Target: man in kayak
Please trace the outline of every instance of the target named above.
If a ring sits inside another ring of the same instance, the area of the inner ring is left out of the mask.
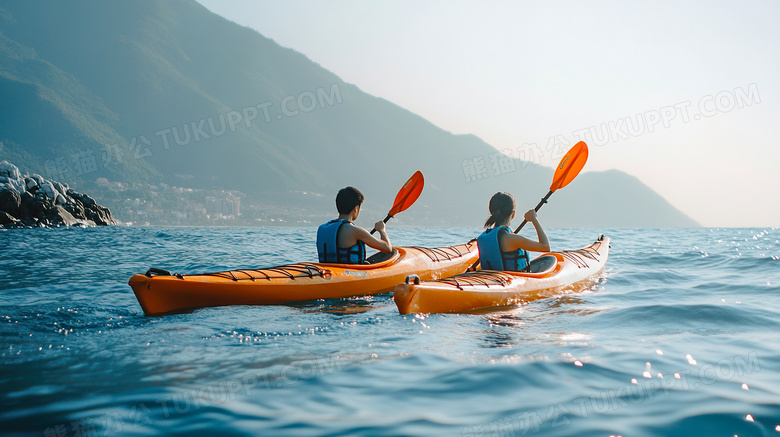
[[[393,249],[385,229],[385,224],[382,220],[375,224],[374,228],[379,234],[381,239],[376,238],[363,228],[355,225],[352,222],[358,218],[364,197],[360,191],[353,187],[346,187],[339,191],[336,198],[336,205],[339,213],[339,217],[320,226],[317,233],[317,245],[319,262],[330,263],[364,264],[366,260],[366,245],[382,252],[390,253]]]
[[[490,216],[483,226],[487,229],[477,239],[480,256],[481,269],[488,270],[521,271],[527,267],[529,262],[528,251],[545,252],[551,251],[548,238],[537,218],[535,210],[532,209],[525,213],[524,219],[533,224],[537,232],[538,242],[510,232],[509,226],[515,215],[515,201],[511,194],[504,192],[498,192],[491,199],[489,205]]]

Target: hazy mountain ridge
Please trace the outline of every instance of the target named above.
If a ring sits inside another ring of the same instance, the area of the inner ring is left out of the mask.
[[[213,14],[192,0],[108,2],[82,1],[0,2],[0,92],[10,103],[0,110],[0,155],[21,167],[46,175],[45,163],[64,158],[70,165],[72,184],[89,184],[99,177],[131,183],[142,181],[210,189],[238,190],[255,201],[301,209],[314,216],[332,215],[335,190],[346,185],[357,185],[368,197],[364,215],[383,215],[402,183],[418,168],[426,175],[426,188],[417,205],[397,218],[400,223],[448,225],[479,224],[487,212],[487,201],[494,191],[507,190],[516,195],[519,209],[532,207],[545,192],[553,171],[514,159],[513,171],[494,171],[489,160],[495,150],[474,135],[453,135],[391,102],[365,93],[295,51],[281,47],[268,38]],[[632,178],[620,172],[584,173],[545,207],[544,216],[552,226],[693,226],[697,225],[641,183],[625,184]],[[81,175],[73,167],[74,157],[91,150],[98,170]],[[465,163],[481,159],[488,170],[480,180],[470,180]],[[108,161],[110,144],[119,144],[125,159]],[[289,196],[290,191],[316,193],[316,197]],[[629,209],[619,203],[635,200]],[[231,120],[241,118],[231,130]]]
[[[126,140],[111,127],[119,117],[101,103],[101,99],[84,88],[78,79],[47,61],[38,57],[35,49],[11,40],[2,33],[9,18],[7,11],[0,18],[3,25],[0,29],[0,87],[4,104],[0,106],[0,150],[6,158],[34,168],[39,172],[53,176],[68,177],[75,182],[81,181],[79,172],[70,171],[72,165],[63,166],[75,155],[88,150],[99,151],[107,145],[117,144],[126,147]],[[128,162],[124,165],[98,171],[97,175],[118,178],[147,177],[157,172],[144,162]],[[59,172],[57,167],[46,169],[46,160],[60,164]]]

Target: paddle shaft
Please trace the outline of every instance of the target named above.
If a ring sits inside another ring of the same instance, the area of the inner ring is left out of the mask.
[[[549,191],[541,200],[534,210],[538,212],[551,196],[553,193],[553,191]],[[514,232],[515,234],[519,232],[524,226],[528,221],[524,219],[522,223],[516,228]]]
[[[383,221],[384,223],[388,223],[387,222],[394,217],[388,214]],[[376,232],[376,228],[375,228],[369,233],[372,235]]]

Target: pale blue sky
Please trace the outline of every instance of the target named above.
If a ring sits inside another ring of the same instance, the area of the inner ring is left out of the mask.
[[[198,0],[207,8],[237,23],[253,28],[285,47],[292,48],[369,93],[394,102],[455,133],[473,133],[500,150],[530,150],[535,143],[544,153],[540,163],[552,166],[555,162],[544,149],[551,136],[562,135],[574,143],[576,134],[583,135],[592,152],[585,171],[620,169],[637,177],[704,226],[780,226],[780,146],[774,128],[780,117],[780,1],[743,2],[679,1],[628,2],[408,1],[316,1]],[[615,140],[600,141],[603,126]]]

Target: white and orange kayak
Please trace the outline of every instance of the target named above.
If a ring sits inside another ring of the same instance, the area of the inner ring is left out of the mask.
[[[515,306],[539,299],[581,291],[592,285],[604,268],[608,257],[610,239],[602,236],[597,241],[579,250],[545,253],[531,261],[531,272],[517,272],[482,270],[460,274],[455,276],[426,282],[422,277],[411,276],[395,288],[393,297],[400,314],[421,313],[461,313],[500,307]]]
[[[262,305],[321,299],[334,299],[354,296],[379,294],[391,291],[409,275],[414,273],[424,280],[433,280],[463,273],[479,258],[475,241],[462,245],[438,248],[397,247],[392,254],[378,254],[374,256],[374,263],[361,265],[313,263],[300,263],[260,269],[244,269],[213,273],[188,275],[176,274],[157,269],[151,269],[144,275],[134,275],[129,282],[145,314],[150,315],[206,307],[237,305]]]

